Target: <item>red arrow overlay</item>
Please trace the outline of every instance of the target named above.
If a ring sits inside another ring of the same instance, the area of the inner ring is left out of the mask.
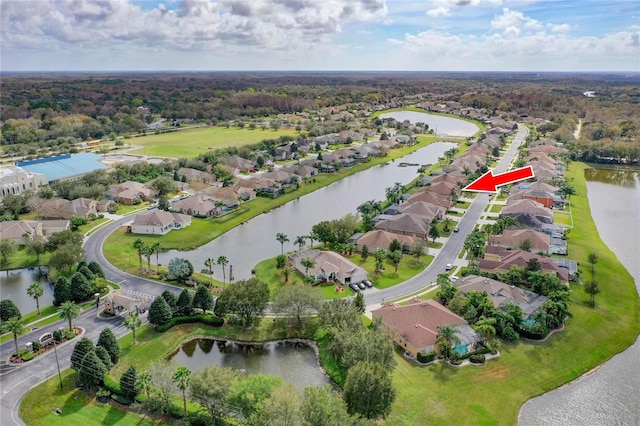
[[[494,176],[491,170],[481,176],[463,189],[465,191],[482,192],[493,193],[497,192],[497,187],[528,179],[534,177],[534,173],[531,166],[527,166],[503,173]]]

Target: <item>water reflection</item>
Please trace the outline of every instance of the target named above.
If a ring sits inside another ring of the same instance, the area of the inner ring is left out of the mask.
[[[23,315],[36,310],[36,301],[26,294],[27,288],[35,281],[40,282],[44,290],[44,294],[39,299],[41,309],[46,306],[52,305],[53,301],[53,284],[49,282],[46,278],[40,275],[38,268],[26,268],[7,271],[0,272],[0,299],[9,299],[13,301]]]
[[[598,166],[598,168],[589,168],[585,170],[585,176],[588,182],[597,182],[626,187],[633,188],[640,183],[638,170],[633,168],[621,166]]]
[[[262,374],[279,376],[300,388],[323,385],[331,382],[328,376],[322,371],[314,349],[309,344],[298,342],[282,341],[262,343],[246,343],[207,339],[195,339],[184,343],[178,351],[169,358],[193,371],[202,370],[208,365],[213,364],[245,371],[249,374]]]

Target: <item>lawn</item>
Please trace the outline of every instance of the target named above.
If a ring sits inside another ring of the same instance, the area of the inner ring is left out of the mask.
[[[493,213],[500,213],[504,207],[504,205],[500,204],[493,204],[490,209],[489,211]]]
[[[265,139],[276,139],[283,135],[296,136],[295,130],[282,128],[276,131],[271,129],[265,130],[254,130],[211,126],[151,135],[138,137],[129,141],[132,145],[139,145],[143,147],[130,153],[174,158],[181,157],[191,158],[210,150],[229,147],[239,147],[244,145],[255,144]]]
[[[553,211],[553,221],[555,224],[559,224],[565,226],[571,227],[573,226],[571,214],[567,212],[565,212]]]
[[[22,401],[20,408],[20,416],[25,423],[31,426],[101,425],[138,426],[146,426],[168,424],[163,422],[144,417],[135,413],[122,411],[110,404],[100,403],[74,386],[76,373],[70,369],[66,369],[62,374],[64,388],[60,390],[58,375],[53,377],[29,391]],[[62,412],[59,416],[52,411],[57,408],[61,408]]]
[[[557,387],[582,375],[632,344],[640,330],[638,295],[632,278],[609,249],[600,239],[590,214],[583,172],[587,165],[573,162],[567,176],[572,177],[577,194],[573,199],[573,212],[580,226],[573,229],[568,240],[571,258],[578,261],[583,277],[589,280],[590,272],[587,257],[590,252],[598,252],[599,260],[596,266],[596,275],[601,291],[596,297],[596,308],[592,309],[581,285],[572,285],[572,318],[568,319],[565,330],[550,337],[546,342],[536,344],[521,342],[513,344],[503,344],[500,358],[490,361],[483,367],[471,367],[457,368],[439,364],[427,367],[418,367],[407,361],[398,353],[397,357],[398,365],[393,376],[397,397],[386,423],[396,425],[429,424],[502,424],[509,425],[516,424],[519,408],[527,400]],[[435,390],[428,393],[425,389]]]
[[[98,227],[103,224],[111,220],[103,217],[102,219],[98,219],[91,221],[84,225],[80,225],[77,230],[76,232],[77,232],[84,235],[88,234],[89,235]]]
[[[47,265],[50,257],[52,253],[45,253],[40,255],[40,261],[36,263],[36,256],[28,254],[24,248],[25,247],[19,247],[18,251],[14,255],[10,256],[8,262],[2,264],[2,271],[25,268],[38,266],[43,265]]]

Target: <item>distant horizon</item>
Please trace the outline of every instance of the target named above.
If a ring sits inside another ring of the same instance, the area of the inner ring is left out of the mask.
[[[420,72],[576,72],[599,73],[640,71],[640,6],[636,0],[585,1],[581,0],[311,0],[307,1],[281,0],[72,0],[3,0],[0,4],[0,72],[233,72],[294,70],[317,72],[324,70],[346,72],[364,70]]]

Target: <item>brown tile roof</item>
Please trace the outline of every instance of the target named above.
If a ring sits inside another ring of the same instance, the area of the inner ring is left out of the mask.
[[[394,232],[399,232],[417,235],[427,235],[429,227],[423,216],[407,213],[402,213],[404,214],[397,215],[391,219],[382,221],[376,224],[374,228]]]
[[[412,247],[416,240],[410,236],[392,233],[382,230],[371,230],[358,239],[357,243],[359,246],[366,245],[370,248],[383,248],[388,249],[393,240],[397,240],[406,247]]]
[[[561,268],[553,262],[551,258],[520,250],[508,250],[500,248],[494,248],[490,250],[492,254],[501,256],[500,260],[495,261],[480,259],[478,267],[483,272],[508,271],[513,266],[517,266],[524,269],[530,259],[535,258],[539,261],[543,272],[554,274],[563,282],[569,282],[567,269]],[[487,246],[484,253],[488,253],[491,246]]]
[[[133,224],[136,225],[159,226],[164,227],[176,222],[184,224],[190,221],[190,216],[178,213],[172,213],[161,210],[155,210],[145,214],[139,214],[134,217]]]
[[[506,205],[503,209],[501,213],[503,214],[518,213],[526,213],[530,215],[550,218],[553,219],[553,214],[551,209],[546,208],[541,204],[533,200],[529,199],[520,199],[522,200],[517,200],[510,204]]]
[[[448,325],[459,325],[466,324],[465,320],[438,303],[432,300],[416,301],[408,305],[401,306],[393,303],[389,303],[378,309],[371,312],[374,318],[382,318],[382,322],[388,327],[399,334],[413,346],[420,349],[434,345],[436,340],[438,327]]]
[[[528,239],[531,244],[531,250],[535,252],[539,251],[548,252],[551,239],[549,235],[530,229],[516,229],[514,230],[505,230],[502,235],[492,235],[489,242],[491,245],[512,248],[519,248],[523,241]]]
[[[429,187],[425,187],[410,196],[408,201],[410,202],[423,201],[441,206],[447,209],[451,207],[452,203],[452,197],[436,193],[429,190]]]

